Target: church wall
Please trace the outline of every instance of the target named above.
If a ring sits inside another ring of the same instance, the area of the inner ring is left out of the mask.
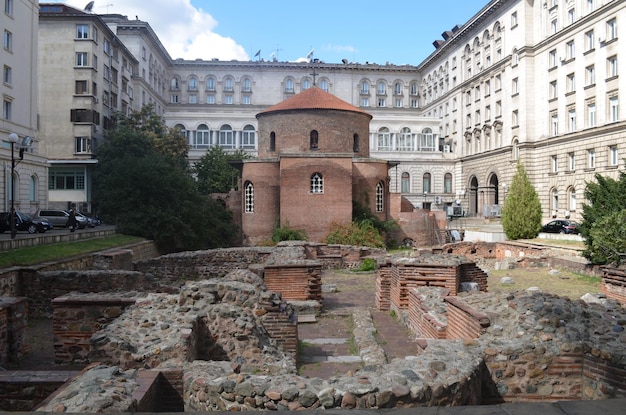
[[[330,110],[314,110],[300,109],[294,112],[282,111],[258,115],[259,123],[259,157],[274,157],[280,154],[288,154],[309,152],[322,153],[349,153],[358,157],[369,157],[369,147],[368,140],[370,115],[353,112]],[[310,133],[313,129],[318,131],[319,145],[317,150],[310,150]],[[270,152],[270,146],[269,142],[271,132],[276,132],[276,151]],[[360,139],[359,152],[353,153],[353,136],[356,132]]]
[[[241,210],[242,214],[242,228],[244,241],[244,245],[254,245],[262,241],[271,239],[272,234],[278,221],[280,212],[279,201],[280,194],[279,171],[279,166],[278,162],[265,161],[267,162],[246,162],[242,178],[243,189],[242,206]],[[246,212],[245,205],[245,185],[248,180],[254,185],[254,205],[253,212]]]
[[[280,219],[283,224],[287,222],[291,228],[302,229],[306,231],[310,241],[320,241],[329,233],[329,227],[333,222],[346,223],[352,222],[352,158],[346,157],[329,157],[321,158],[303,156],[297,157],[281,157],[280,186],[282,190],[280,196]],[[323,178],[323,193],[311,193],[311,176],[315,173],[320,173]]]
[[[369,160],[365,161],[355,161],[353,164],[353,198],[361,204],[367,206],[374,215],[379,219],[383,221],[389,219],[390,206],[387,196],[389,192],[387,179],[388,175],[388,165],[386,161],[380,161]],[[377,212],[376,207],[376,187],[379,182],[384,183],[384,191],[383,195],[384,205],[382,212]]]

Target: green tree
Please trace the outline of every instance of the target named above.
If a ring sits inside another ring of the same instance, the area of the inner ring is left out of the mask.
[[[229,161],[248,159],[249,155],[240,149],[233,153],[228,153],[218,146],[212,146],[200,160],[194,164],[193,170],[197,180],[199,189],[203,194],[220,193],[225,193],[237,188],[237,184],[240,174],[239,170],[230,164]]]
[[[108,222],[115,224],[120,233],[145,237],[154,240],[164,252],[225,246],[231,245],[238,229],[232,222],[232,217],[222,204],[201,195],[191,174],[187,158],[187,147],[186,140],[179,131],[169,129],[151,107],[147,106],[127,116],[116,115],[116,127],[109,131],[106,141],[98,148],[98,163],[94,177],[94,195],[100,215]]]
[[[588,203],[583,205],[582,222],[579,229],[585,241],[586,248],[582,255],[595,264],[604,264],[621,261],[618,254],[625,251],[624,246],[619,244],[624,242],[619,237],[624,222],[614,222],[626,208],[626,198],[622,195],[626,194],[626,173],[621,172],[618,180],[598,174],[595,175],[595,182],[587,182],[584,195]]]
[[[516,168],[516,172],[514,176],[502,209],[502,225],[506,235],[509,240],[525,239],[531,239],[537,236],[541,228],[541,222],[542,216],[541,205],[536,191],[529,180],[524,167],[522,163],[518,161]]]

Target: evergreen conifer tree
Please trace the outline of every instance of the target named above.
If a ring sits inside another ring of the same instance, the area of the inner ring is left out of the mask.
[[[502,211],[502,225],[506,235],[509,240],[525,239],[531,239],[537,236],[541,228],[542,211],[538,195],[527,176],[525,169],[522,163],[518,161],[516,168],[516,172],[513,178],[508,194],[505,199]]]

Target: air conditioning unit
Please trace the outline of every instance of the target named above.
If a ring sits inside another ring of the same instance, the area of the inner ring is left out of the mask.
[[[434,200],[437,205],[441,204],[442,202],[442,200],[440,196],[435,196]]]
[[[449,153],[451,152],[451,148],[450,145],[444,145],[443,148],[443,152],[445,153]]]
[[[463,216],[463,210],[462,206],[452,206],[452,216],[459,216],[457,217]]]

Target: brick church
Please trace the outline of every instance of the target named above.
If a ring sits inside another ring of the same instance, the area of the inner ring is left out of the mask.
[[[243,161],[241,195],[241,223],[244,245],[253,245],[269,239],[278,224],[305,231],[310,241],[320,242],[328,233],[332,223],[346,224],[352,221],[353,200],[366,206],[383,221],[389,219],[388,161],[370,158],[369,143],[369,126],[372,115],[316,87],[312,87],[277,104],[268,108],[256,115],[259,133],[258,158]]]

